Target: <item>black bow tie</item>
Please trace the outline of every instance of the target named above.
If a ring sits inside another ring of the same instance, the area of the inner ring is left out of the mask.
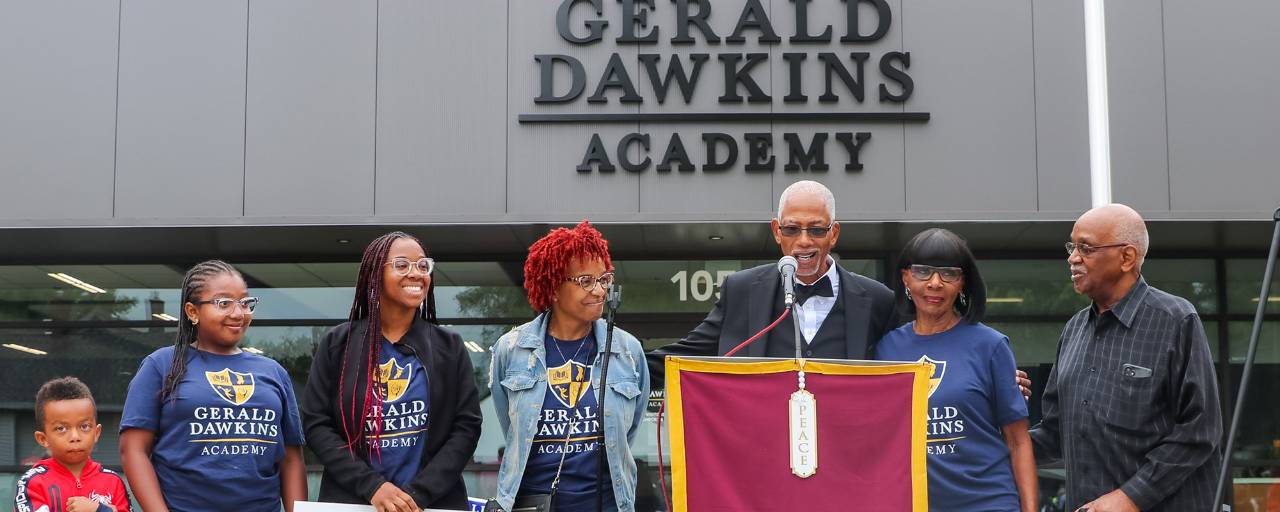
[[[797,282],[795,286],[796,300],[796,305],[801,305],[811,297],[815,296],[834,297],[834,292],[830,280],[827,276],[824,276],[812,285],[807,285]]]

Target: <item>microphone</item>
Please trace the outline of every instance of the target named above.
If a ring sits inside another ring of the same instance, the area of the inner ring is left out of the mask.
[[[796,295],[794,288],[796,272],[798,261],[792,256],[784,256],[779,260],[777,264],[781,277],[784,295],[784,306],[789,307],[794,303]]]
[[[619,306],[621,302],[621,297],[622,293],[621,286],[615,283],[611,283],[607,291],[607,306],[612,310],[616,310]]]

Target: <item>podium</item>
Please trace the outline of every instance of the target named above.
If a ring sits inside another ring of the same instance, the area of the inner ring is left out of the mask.
[[[926,428],[929,388],[934,365],[924,362],[900,362],[808,359],[803,364],[805,389],[811,396],[799,392],[800,362],[795,359],[720,357],[667,357],[666,374],[672,478],[672,505],[675,511],[763,511],[790,510],[927,511]]]

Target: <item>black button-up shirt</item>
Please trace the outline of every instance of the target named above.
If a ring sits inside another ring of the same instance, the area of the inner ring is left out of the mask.
[[[1200,319],[1190,302],[1150,286],[1141,277],[1126,296],[1109,310],[1098,315],[1095,304],[1076,314],[1066,325],[1060,339],[1057,358],[1042,398],[1043,420],[1031,433],[1037,461],[1064,460],[1067,473],[1067,511],[1119,488],[1143,511],[1161,510],[1174,511],[1210,510],[1221,462],[1222,419],[1212,358]]]

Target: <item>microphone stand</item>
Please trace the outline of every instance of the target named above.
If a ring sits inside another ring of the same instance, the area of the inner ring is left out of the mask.
[[[798,363],[802,358],[803,354],[802,347],[805,342],[800,325],[799,309],[800,304],[794,301],[790,301],[786,306],[791,310],[791,314],[795,341],[795,356]],[[803,371],[803,366],[800,370]]]
[[[1256,311],[1246,358],[1244,364],[1232,420],[1228,432],[1220,475],[1217,483],[1212,512],[1216,512],[1222,508],[1222,501],[1230,469],[1235,438],[1241,418],[1265,311],[1268,302],[1270,285],[1277,259],[1277,253],[1280,248],[1280,207],[1272,214],[1275,226],[1260,292],[1259,304]]]
[[[615,320],[615,313],[621,302],[621,286],[611,284],[607,292],[606,309],[606,338],[603,352],[602,365],[598,404],[597,402],[598,416],[601,421],[601,431],[600,440],[597,448],[598,456],[598,467],[596,491],[597,499],[597,512],[603,512],[603,490],[605,475],[609,470],[606,449],[605,435],[607,431],[605,420],[605,400],[608,394],[607,376],[612,349]],[[647,396],[641,398],[647,400]]]

